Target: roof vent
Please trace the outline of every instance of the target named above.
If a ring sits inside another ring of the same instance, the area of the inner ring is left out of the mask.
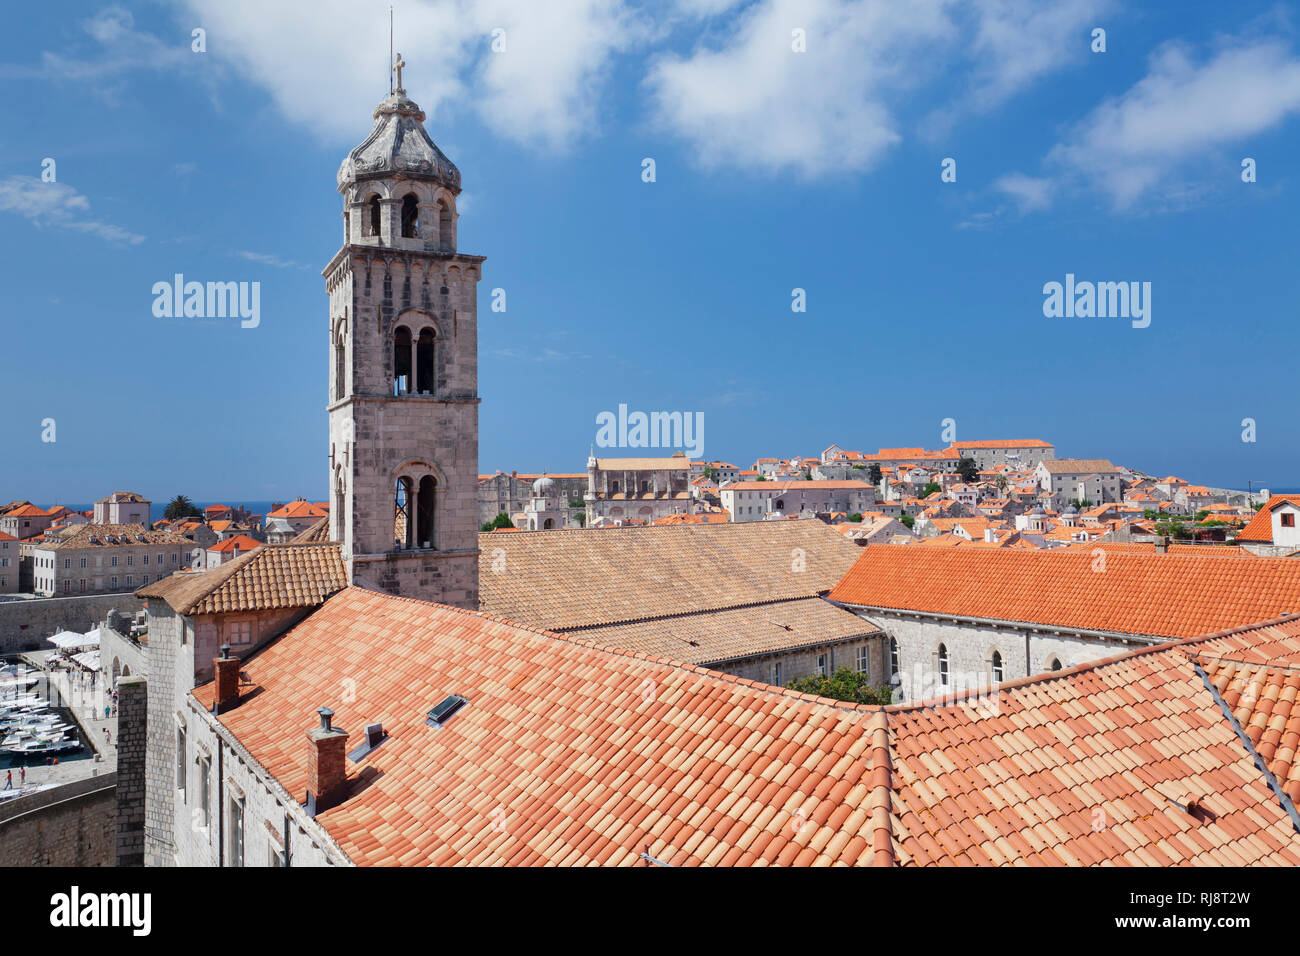
[[[348,754],[348,758],[354,762],[358,762],[363,759],[389,736],[384,730],[381,723],[377,722],[365,725],[364,738],[362,745]]]
[[[468,703],[467,699],[458,695],[451,695],[427,712],[427,718],[426,723],[431,726],[438,727],[442,726],[451,716]]]

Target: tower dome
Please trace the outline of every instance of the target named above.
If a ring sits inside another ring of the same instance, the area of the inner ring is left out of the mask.
[[[378,104],[372,115],[375,121],[371,131],[364,141],[350,152],[339,168],[337,179],[340,192],[344,192],[350,185],[370,179],[398,177],[435,183],[444,186],[457,195],[461,190],[461,175],[458,169],[433,142],[423,125],[426,115],[400,88]]]
[[[556,492],[556,482],[547,475],[543,475],[534,482],[532,486],[532,492],[534,497],[554,497]]]

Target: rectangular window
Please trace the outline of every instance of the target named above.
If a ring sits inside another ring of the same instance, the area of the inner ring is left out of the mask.
[[[819,673],[824,676],[828,674],[827,667],[827,655],[823,654],[818,656],[817,668]]]
[[[856,655],[857,659],[857,670],[862,673],[869,674],[869,647],[862,646],[857,649]]]
[[[83,556],[80,560],[80,568],[87,568],[87,559]]]
[[[126,557],[126,563],[129,567],[133,565],[133,555],[129,554]]]
[[[64,558],[64,569],[70,569],[71,565],[71,558]]]
[[[133,576],[127,574],[125,584],[129,587],[133,585]]]
[[[144,565],[149,565],[149,555],[145,553],[142,557],[142,561]]]
[[[242,867],[244,863],[244,805],[242,801],[232,798],[230,804],[229,865],[233,867]]]
[[[1295,527],[1295,515],[1292,513],[1283,513],[1281,516],[1281,525],[1284,527]]]
[[[782,668],[780,661],[772,664],[771,671],[772,676],[771,683],[777,686],[781,686]]]
[[[268,866],[276,868],[281,868],[285,866],[283,851],[274,844],[268,843],[269,854],[268,859]]]
[[[68,594],[71,590],[71,580],[64,580],[63,585],[63,591]]]
[[[86,590],[87,584],[87,579],[79,579],[79,590],[83,592]]]
[[[117,566],[118,562],[118,556],[114,555],[111,558],[111,566]]]
[[[111,576],[111,587],[116,588],[118,587],[118,576]]]

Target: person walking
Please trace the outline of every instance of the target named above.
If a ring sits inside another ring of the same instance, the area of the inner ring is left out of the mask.
[[[13,788],[13,780],[12,769],[7,771],[6,782],[4,789],[9,790]]]
[[[106,727],[104,730],[105,741],[106,745],[111,745],[111,735],[109,729]]]
[[[25,777],[26,775],[25,764],[20,766],[20,787],[25,787]]]

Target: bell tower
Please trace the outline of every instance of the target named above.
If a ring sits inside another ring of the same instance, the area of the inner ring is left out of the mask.
[[[425,114],[402,90],[399,70],[397,88],[375,108],[371,133],[342,162],[336,181],[343,200],[343,246],[323,271],[329,298],[330,388],[329,394],[331,538],[341,543],[351,583],[372,589],[474,609],[478,606],[478,507],[477,287],[484,257],[458,253],[456,200],[462,189],[460,172],[432,141],[424,127]]]

